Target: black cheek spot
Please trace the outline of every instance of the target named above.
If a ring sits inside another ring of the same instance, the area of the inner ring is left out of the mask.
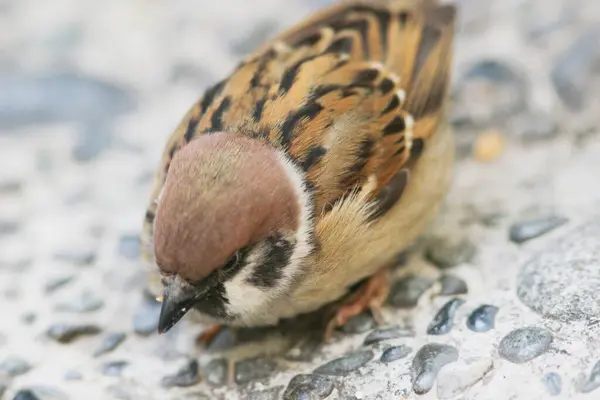
[[[218,283],[217,285],[209,290],[204,298],[195,304],[194,307],[197,311],[215,318],[228,320],[233,318],[227,311],[227,306],[229,303],[226,293],[225,287],[223,283]]]
[[[251,276],[247,279],[247,283],[263,289],[273,288],[282,277],[282,272],[289,262],[295,246],[289,241],[283,238],[282,234],[275,234],[266,239],[266,244],[267,250],[264,256],[263,262],[256,267]]]

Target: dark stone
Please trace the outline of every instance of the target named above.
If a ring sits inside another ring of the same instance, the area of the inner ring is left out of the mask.
[[[388,363],[404,358],[410,354],[413,350],[412,348],[406,345],[397,346],[391,347],[385,350],[382,354],[380,360],[381,362]]]
[[[574,229],[550,244],[524,264],[517,278],[517,294],[521,301],[533,310],[543,316],[564,322],[579,321],[594,322],[598,317],[598,293],[600,293],[600,240],[600,218],[595,218]]]
[[[543,376],[542,381],[551,396],[556,396],[560,395],[561,391],[562,384],[562,380],[559,374],[555,372],[550,372]]]
[[[469,239],[462,237],[454,237],[447,236],[443,237],[436,237],[429,240],[425,250],[425,255],[429,261],[430,261],[438,267],[444,269],[454,267],[472,260],[476,253],[476,247]]]
[[[520,244],[543,235],[568,222],[567,218],[555,216],[548,217],[515,223],[511,226],[509,232],[509,239],[515,243]]]
[[[53,387],[49,386],[31,386],[31,387],[23,389],[18,392],[13,399],[28,400],[34,399],[39,400],[69,400],[65,393]]]
[[[433,285],[434,280],[426,277],[412,276],[407,276],[397,281],[393,286],[392,286],[388,300],[392,306],[400,308],[410,308],[416,306],[421,295]]]
[[[14,377],[22,375],[28,372],[32,367],[27,361],[17,356],[12,356],[14,357],[9,357],[0,362],[0,375],[3,374],[7,375],[10,377]]]
[[[293,377],[290,381],[283,395],[283,400],[293,400],[302,399],[319,400],[327,398],[333,391],[334,387],[334,383],[332,379],[326,376],[307,374],[301,374]]]
[[[258,391],[253,391],[248,394],[248,400],[279,400],[281,391],[283,390],[283,386],[279,386],[267,389]]]
[[[277,363],[271,359],[262,357],[258,357],[256,358],[252,358],[246,359],[236,362],[235,367],[235,380],[237,384],[244,384],[269,377],[273,373],[274,373],[277,367]]]
[[[284,357],[286,360],[293,361],[307,362],[312,360],[316,351],[320,347],[321,343],[318,339],[309,336],[303,339],[294,345],[290,350],[285,353]]]
[[[122,373],[123,369],[129,365],[129,361],[112,361],[110,362],[104,363],[101,367],[101,369],[102,373],[106,376],[120,376]]]
[[[32,391],[28,390],[24,389],[26,390],[21,390],[17,392],[15,396],[14,395],[13,400],[41,400],[39,397],[35,395]]]
[[[314,373],[323,375],[344,376],[358,369],[366,364],[373,359],[374,355],[371,350],[362,350],[330,361],[314,370]]]
[[[596,67],[600,59],[600,50],[598,46],[600,39],[600,29],[594,28],[586,33],[577,40],[562,54],[559,57],[551,72],[551,79],[557,93],[564,104],[572,110],[577,111],[583,110],[586,103],[590,96],[595,93],[590,92],[590,88],[594,87],[593,83],[598,72]]]
[[[88,76],[70,73],[58,73],[60,74],[36,75],[16,74],[0,76],[0,126],[9,128],[32,124],[60,122],[82,122],[106,120],[133,111],[135,104],[133,97],[125,90],[111,83]]]
[[[94,325],[80,325],[58,324],[52,324],[48,329],[46,333],[48,337],[60,343],[64,344],[69,343],[73,341],[81,336],[88,335],[95,335],[101,332],[101,330],[98,326]]]
[[[386,340],[394,339],[404,337],[414,337],[416,332],[411,328],[402,328],[398,326],[394,326],[388,328],[375,330],[367,335],[364,341],[363,345],[370,345],[381,341]]]
[[[46,283],[45,288],[44,288],[46,293],[51,293],[61,288],[70,283],[74,280],[75,276],[63,276],[61,277],[55,278]]]
[[[443,275],[440,279],[441,289],[439,294],[445,296],[457,295],[464,294],[468,293],[468,289],[467,285],[465,281],[457,277],[450,275]]]
[[[473,310],[467,319],[466,326],[471,330],[475,332],[487,332],[495,327],[495,318],[498,311],[498,307],[491,305],[482,305]]]
[[[93,250],[87,249],[81,249],[77,248],[75,249],[70,249],[61,251],[55,254],[55,259],[61,261],[73,264],[77,266],[86,266],[92,264],[96,259],[96,254]]]
[[[187,387],[195,385],[200,382],[199,366],[197,360],[189,360],[185,366],[179,370],[173,375],[167,376],[162,379],[161,384],[165,387],[169,388],[172,387]]]
[[[597,389],[600,385],[600,361],[593,366],[589,376],[580,389],[580,392],[585,393],[589,393]]]
[[[100,310],[104,306],[104,302],[101,298],[90,292],[86,291],[80,294],[81,295],[66,303],[61,303],[56,306],[56,310],[73,313],[87,313],[94,312]]]
[[[140,255],[140,240],[138,235],[124,235],[119,239],[118,250],[119,254],[128,259],[137,260]]]
[[[204,379],[209,385],[216,387],[224,386],[227,382],[228,364],[228,360],[224,358],[211,360],[203,369],[203,373]]]
[[[498,347],[498,351],[501,357],[515,364],[521,364],[529,361],[539,356],[548,350],[553,339],[552,334],[545,329],[536,327],[526,327],[514,330],[505,336],[500,342]]]
[[[116,332],[114,333],[108,333],[103,340],[98,348],[94,353],[94,358],[99,356],[110,352],[117,348],[126,338],[126,334],[121,332]]]
[[[438,312],[435,316],[433,320],[429,325],[427,330],[427,334],[432,335],[440,335],[448,333],[452,329],[454,316],[458,308],[466,302],[462,299],[458,298],[455,298],[448,301]]]
[[[363,333],[371,329],[375,326],[375,322],[372,316],[369,312],[364,312],[354,316],[349,319],[346,324],[342,327],[342,331],[346,333],[352,334],[356,334]]]
[[[133,317],[134,332],[142,336],[148,336],[156,332],[158,328],[158,322],[161,308],[161,304],[157,301],[145,298],[138,308]]]
[[[416,394],[422,395],[430,391],[433,386],[437,376],[442,367],[458,360],[458,350],[454,347],[447,345],[431,343],[423,346],[416,354],[413,360],[411,368],[411,375],[413,390]]]

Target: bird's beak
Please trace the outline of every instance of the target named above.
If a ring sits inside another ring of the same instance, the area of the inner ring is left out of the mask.
[[[164,283],[164,292],[162,300],[162,306],[159,318],[158,329],[159,334],[165,333],[173,327],[193,306],[200,296],[199,289],[177,276],[173,277],[169,277]]]

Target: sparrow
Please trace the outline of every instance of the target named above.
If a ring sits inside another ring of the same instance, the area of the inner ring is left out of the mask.
[[[224,79],[210,87],[191,108],[169,138],[158,168],[142,231],[143,252],[162,302],[157,331],[164,334],[191,310],[197,320],[223,326],[268,326],[342,300],[326,326],[325,338],[354,315],[370,309],[379,321],[390,283],[389,269],[397,255],[418,239],[436,213],[450,185],[455,143],[444,119],[452,60],[455,7],[430,0],[357,0],[340,2],[315,14],[273,38],[250,54]]]

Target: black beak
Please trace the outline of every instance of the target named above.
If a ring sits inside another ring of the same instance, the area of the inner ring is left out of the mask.
[[[164,290],[162,306],[158,326],[158,333],[162,334],[168,331],[190,310],[201,295],[196,287],[186,282],[182,279],[178,277],[167,278],[167,280],[164,284]]]

